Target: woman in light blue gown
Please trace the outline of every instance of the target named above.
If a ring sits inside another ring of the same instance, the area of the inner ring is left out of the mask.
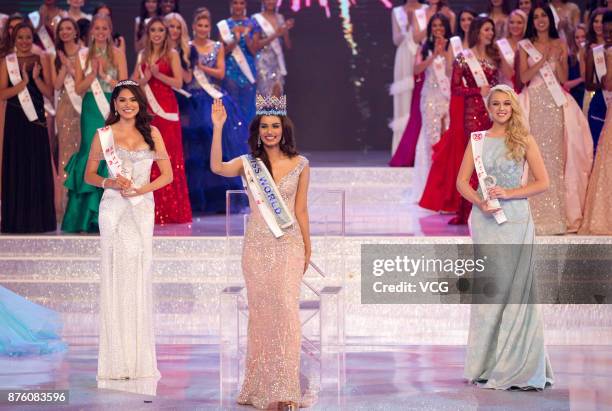
[[[473,133],[463,159],[457,180],[457,187],[462,196],[474,204],[470,220],[471,233],[477,256],[487,255],[485,274],[487,281],[493,280],[498,293],[496,299],[477,293],[481,284],[477,278],[472,284],[474,291],[464,375],[470,381],[483,388],[504,389],[540,390],[553,383],[553,374],[544,344],[542,319],[539,307],[536,303],[533,246],[535,234],[528,198],[543,192],[549,187],[549,179],[537,144],[524,125],[522,113],[515,92],[505,84],[493,87],[487,98],[487,108],[493,121],[493,127],[479,135]],[[488,177],[487,199],[483,199],[482,190],[474,191],[468,183],[475,169],[473,146],[482,141],[482,177]],[[521,185],[526,162],[533,177],[527,185]],[[500,210],[508,221],[497,224]]]
[[[0,355],[16,356],[46,354],[65,350],[66,346],[61,340],[59,335],[62,327],[61,321],[57,313],[44,307],[37,305],[5,288],[0,285]]]

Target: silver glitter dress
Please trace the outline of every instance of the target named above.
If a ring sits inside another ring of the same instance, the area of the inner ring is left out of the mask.
[[[305,260],[305,251],[301,231],[297,221],[289,228],[281,238],[276,239],[264,221],[252,197],[249,192],[251,212],[245,234],[242,265],[247,291],[249,315],[246,368],[244,382],[238,400],[239,404],[250,404],[257,408],[264,409],[280,401],[301,402],[300,369],[301,325],[299,315],[299,305],[300,287]],[[300,157],[297,166],[279,181],[278,186],[280,193],[293,215],[300,173],[309,162],[306,158]]]
[[[110,379],[160,377],[156,362],[156,355],[153,325],[152,278],[151,268],[152,256],[152,243],[154,223],[154,200],[152,192],[142,195],[138,203],[134,204],[127,198],[122,197],[118,190],[106,189],[101,200],[99,211],[99,222],[101,246],[100,325],[98,368],[98,379]],[[155,158],[155,152],[148,150],[129,151],[115,145],[119,159],[123,161],[125,168],[132,168],[132,178],[137,187],[149,183],[151,167]]]
[[[256,57],[257,79],[257,93],[265,96],[272,95],[275,86],[280,87],[280,95],[284,94],[284,87],[285,79],[282,74],[278,58],[270,44],[268,44],[258,52]],[[285,21],[283,15],[276,13],[276,24],[275,28],[282,26]],[[267,36],[264,30],[257,24],[258,31],[261,35],[261,39],[265,40]],[[279,40],[282,46],[282,37]]]

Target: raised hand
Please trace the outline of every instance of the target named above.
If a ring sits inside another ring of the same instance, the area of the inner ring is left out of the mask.
[[[40,77],[42,66],[37,62],[36,61],[33,67],[33,75],[32,73],[33,79],[37,79]]]
[[[150,67],[150,71],[151,75],[157,78],[157,76],[158,78],[160,73],[159,68],[157,64],[152,64]]]
[[[152,75],[152,73],[148,65],[146,65],[144,70],[143,73],[143,79],[147,82],[151,79]]]
[[[27,64],[23,63],[21,69],[21,73],[22,81],[24,81],[26,85],[28,84],[30,79],[28,73],[26,69],[26,65]]]
[[[224,105],[220,99],[215,99],[212,106],[211,115],[212,122],[214,127],[222,127],[227,119],[227,114]]]

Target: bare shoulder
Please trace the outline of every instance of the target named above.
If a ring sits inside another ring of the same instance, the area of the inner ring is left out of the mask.
[[[154,139],[159,138],[161,139],[162,138],[161,134],[159,130],[156,126],[151,125],[150,127],[151,129],[151,134]]]

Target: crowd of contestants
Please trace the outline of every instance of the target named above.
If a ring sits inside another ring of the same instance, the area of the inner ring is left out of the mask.
[[[393,43],[397,46],[394,70],[394,82],[390,89],[394,104],[392,159],[391,166],[414,166],[413,198],[421,207],[438,212],[456,213],[448,224],[466,224],[472,205],[461,198],[454,184],[471,132],[489,129],[491,122],[483,101],[492,86],[503,83],[511,87],[518,93],[530,132],[540,147],[551,182],[550,189],[544,194],[529,199],[537,230],[539,235],[584,234],[612,234],[612,218],[606,207],[611,199],[608,187],[612,177],[612,112],[606,109],[612,101],[612,4],[604,0],[590,2],[584,13],[575,3],[561,0],[545,2],[526,0],[489,0],[487,12],[479,13],[470,9],[454,11],[447,0],[430,0],[427,5],[414,0],[408,0],[392,10]],[[476,187],[477,181],[474,175],[472,185]],[[524,177],[533,178],[526,171]]]
[[[123,37],[113,29],[112,12],[108,5],[98,4],[90,15],[83,12],[84,0],[68,0],[69,10],[60,9],[54,0],[45,0],[39,9],[27,15],[0,15],[0,90],[1,198],[1,233],[33,233],[55,231],[60,223],[62,231],[70,233],[98,232],[98,208],[104,190],[84,182],[84,173],[95,131],[103,126],[108,115],[110,94],[119,80],[133,78],[144,89],[153,118],[152,124],[160,130],[172,165],[174,178],[171,184],[155,192],[155,222],[159,224],[191,222],[193,212],[220,213],[225,211],[225,192],[229,189],[242,189],[240,179],[217,176],[210,171],[210,150],[212,139],[211,107],[215,98],[222,100],[229,116],[223,130],[224,160],[247,153],[248,126],[255,115],[255,95],[282,95],[286,70],[282,49],[291,47],[289,33],[294,21],[277,13],[275,0],[263,0],[261,12],[249,17],[245,0],[228,0],[230,16],[215,23],[207,7],[198,8],[189,22],[180,14],[178,0],[142,0],[139,14],[134,21],[134,45],[128,45]],[[135,67],[128,68],[125,49],[132,49],[137,57]],[[99,175],[108,176],[105,163],[100,162]],[[160,172],[155,165],[150,176],[154,180]]]

